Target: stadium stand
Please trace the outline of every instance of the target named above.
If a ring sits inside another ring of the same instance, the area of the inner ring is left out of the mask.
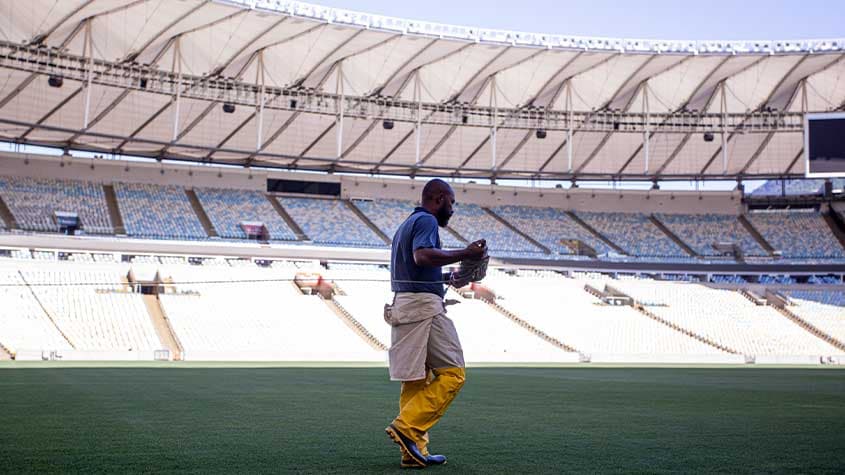
[[[385,234],[392,239],[396,231],[401,224],[411,213],[417,204],[411,201],[387,199],[380,200],[353,200],[354,204]],[[439,232],[443,248],[448,248],[455,249],[464,247],[463,243],[455,237],[452,233],[445,229],[441,228]]]
[[[220,286],[213,284],[198,284],[176,285],[176,292],[159,295],[162,307],[183,347],[185,359],[200,360],[275,360],[298,361],[384,361],[386,356],[372,349],[336,316],[317,296],[301,294],[290,280],[295,273],[295,269],[220,268],[201,266],[169,266],[159,271],[178,282],[198,282],[212,280],[265,279],[280,279],[280,282],[252,282],[226,285],[229,292],[220,292]]]
[[[369,247],[382,247],[386,244],[347,207],[346,203],[340,200],[291,197],[276,197],[279,202],[287,211],[293,219],[315,243],[330,245],[358,246]]]
[[[829,306],[845,307],[845,290],[838,291],[808,290],[789,290],[784,293],[792,299],[799,299],[806,302],[813,302],[824,305]]]
[[[207,234],[193,210],[184,190],[180,187],[168,185],[166,186],[118,183],[115,186],[115,192],[123,218],[125,227],[128,235],[146,238],[194,240],[207,238]]]
[[[596,285],[598,281],[552,276],[543,277],[507,276],[501,273],[494,273],[485,281],[500,297],[498,303],[545,332],[589,355],[594,355],[598,361],[603,357],[624,359],[624,355],[652,355],[663,361],[682,360],[692,360],[696,356],[725,354],[721,350],[703,343],[646,317],[629,306],[605,304],[585,290],[586,283]]]
[[[607,281],[607,283],[647,306],[647,310],[664,319],[734,350],[746,355],[806,355],[819,356],[839,354],[840,351],[807,332],[769,306],[757,306],[735,291],[712,289],[701,285],[644,280]]]
[[[206,188],[195,188],[195,192],[213,225],[221,237],[233,239],[248,239],[240,225],[241,221],[253,221],[262,222],[267,228],[271,240],[296,240],[296,236],[275,210],[264,194],[258,192],[238,190]]]
[[[25,177],[0,177],[0,194],[14,216],[18,226],[25,230],[44,232],[58,232],[59,228],[55,220],[55,212],[65,212],[78,213],[83,232],[91,234],[114,234],[110,221],[101,184],[83,181],[70,180],[37,179]]]
[[[816,211],[792,211],[788,212],[782,211],[756,211],[748,214],[750,220],[756,228],[775,249],[781,251],[784,257],[795,258],[845,258],[845,252],[839,242],[821,216]]]
[[[0,320],[0,343],[14,354],[21,350],[44,351],[73,349],[70,344],[55,326],[25,283],[18,270],[18,266],[7,267],[3,266],[0,270],[0,306],[4,312]]]
[[[35,296],[76,350],[105,351],[154,351],[161,346],[140,295],[127,292],[119,280],[127,274],[127,267],[118,265],[91,267],[68,263],[60,266],[52,265],[48,267],[27,267],[20,271],[30,285]]]
[[[466,203],[456,205],[454,216],[448,224],[470,242],[483,238],[487,239],[487,245],[492,255],[507,256],[521,256],[543,257],[545,253],[518,234],[491,216],[478,205]]]
[[[464,351],[465,360],[469,362],[553,362],[573,361],[573,356],[545,342],[526,330],[520,328],[482,301],[464,298],[453,290],[449,290],[446,298],[459,303],[447,307],[447,316],[452,319],[459,333]],[[336,285],[344,291],[345,295],[334,296],[337,301],[382,342],[390,344],[390,328],[383,320],[383,305],[392,301],[393,295],[390,291],[389,282],[390,276],[388,270],[358,270],[346,269],[329,273],[332,279],[337,279]],[[367,278],[370,282],[359,280]]]
[[[613,242],[622,247],[631,255],[653,257],[687,257],[686,253],[649,220],[647,215],[639,213],[611,213],[577,212],[578,216],[591,226],[601,232]]]
[[[699,254],[705,256],[714,256],[719,254],[712,244],[723,242],[733,243],[739,246],[745,256],[763,256],[768,255],[738,221],[736,216],[728,215],[704,214],[698,215],[664,214],[660,213],[654,216]]]
[[[593,249],[599,255],[609,253],[612,249],[570,218],[563,210],[554,208],[541,208],[505,205],[492,208],[498,215],[506,219],[518,228],[539,241],[553,251],[563,255],[573,254],[572,249],[561,242],[563,240],[575,240],[580,241]]]
[[[791,300],[793,305],[789,306],[788,310],[826,334],[831,336],[841,342],[845,342],[845,291],[793,291],[784,292]]]

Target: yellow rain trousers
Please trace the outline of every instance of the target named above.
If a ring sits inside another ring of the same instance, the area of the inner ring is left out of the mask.
[[[392,424],[401,432],[414,440],[422,453],[428,455],[428,432],[443,416],[465,382],[465,368],[441,368],[432,370],[433,381],[423,380],[403,382],[400,397],[400,413]]]

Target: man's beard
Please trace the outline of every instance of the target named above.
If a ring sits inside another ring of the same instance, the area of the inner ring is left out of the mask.
[[[453,213],[446,210],[447,208],[443,207],[437,210],[436,217],[439,227],[443,227],[447,226],[450,219]]]

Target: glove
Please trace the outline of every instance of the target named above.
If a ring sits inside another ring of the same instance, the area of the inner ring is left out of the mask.
[[[487,268],[489,261],[489,256],[485,256],[479,260],[462,260],[458,271],[452,273],[449,280],[450,285],[456,288],[460,288],[465,286],[472,282],[480,282],[486,275]]]

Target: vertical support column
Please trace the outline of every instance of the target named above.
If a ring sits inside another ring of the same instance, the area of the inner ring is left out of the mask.
[[[650,141],[650,111],[648,89],[648,84],[644,83],[642,91],[643,95],[643,110],[644,122],[643,141],[644,163],[645,161],[644,170],[644,174],[647,175],[649,171],[650,147],[649,149]]]
[[[491,170],[495,172],[496,168],[497,124],[498,120],[497,95],[496,76],[491,77],[491,91],[490,96],[491,106],[493,110],[493,113],[491,117]]]
[[[567,151],[568,173],[572,173],[573,169],[573,154],[572,143],[573,131],[572,127],[573,115],[572,97],[570,84],[568,82],[566,86],[567,90],[566,93],[567,115],[567,137],[566,141]]]
[[[721,149],[723,168],[723,175],[727,174],[728,163],[727,146],[727,114],[726,93],[725,89],[727,83],[723,80],[721,87],[721,103],[720,105],[722,114],[721,143],[722,141]]]
[[[181,46],[181,36],[175,39],[173,58],[172,71],[176,74],[175,93],[175,102],[173,122],[172,141],[175,142],[178,138],[179,124],[182,81],[182,69]]]
[[[417,102],[417,120],[415,134],[415,167],[419,166],[421,158],[421,145],[422,111],[421,84],[419,69],[415,74],[414,100]]]
[[[256,81],[260,86],[259,96],[257,102],[257,111],[256,146],[256,152],[260,151],[263,140],[263,128],[264,110],[266,94],[265,85],[265,75],[264,52],[263,49],[259,52],[258,59],[258,66],[256,72]]]
[[[344,91],[342,63],[337,64],[337,76],[336,91],[338,103],[337,106],[338,113],[337,140],[337,146],[336,157],[339,161],[342,155],[342,147],[344,115]]]
[[[83,129],[87,129],[89,124],[91,95],[93,75],[93,54],[92,25],[93,19],[88,19],[85,28],[85,36],[83,50],[83,56],[87,58],[87,79],[85,87],[86,96],[85,97],[83,121]]]

